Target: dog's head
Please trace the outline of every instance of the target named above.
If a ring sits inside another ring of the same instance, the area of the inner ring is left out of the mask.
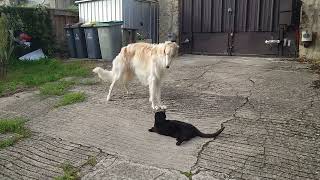
[[[165,67],[168,68],[169,68],[173,60],[178,56],[179,46],[178,47],[177,43],[169,41],[166,41],[164,44],[164,50],[163,52],[165,56]]]
[[[102,69],[101,67],[97,67],[93,69],[92,72],[97,73]]]
[[[165,121],[166,120],[166,116],[165,111],[159,111],[155,113],[155,120],[156,122]]]

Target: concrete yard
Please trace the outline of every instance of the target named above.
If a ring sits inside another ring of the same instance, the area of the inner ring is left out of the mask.
[[[81,178],[86,179],[185,179],[191,178],[195,180],[230,179],[320,179],[320,90],[312,87],[312,82],[320,78],[310,70],[310,65],[292,61],[283,61],[279,59],[244,57],[218,57],[186,55],[175,61],[163,83],[162,90],[162,99],[167,108],[167,118],[190,122],[204,132],[215,132],[223,122],[227,129],[216,139],[208,139],[196,138],[180,146],[175,146],[175,139],[148,132],[153,123],[153,113],[148,98],[148,88],[135,81],[131,83],[129,87],[131,94],[127,95],[121,86],[116,87],[110,102],[106,101],[107,93],[105,89],[109,84],[78,86],[72,90],[85,92],[88,98],[85,102],[58,108],[53,108],[57,98],[41,98],[36,91],[22,92],[9,97],[0,98],[0,117],[9,117],[22,116],[30,119],[27,125],[33,132],[32,137],[22,141],[12,147],[0,151],[0,179],[51,179],[63,174],[60,164],[67,162],[81,169]],[[92,156],[98,161],[94,166],[89,166],[86,162]],[[109,69],[111,64],[105,64]]]

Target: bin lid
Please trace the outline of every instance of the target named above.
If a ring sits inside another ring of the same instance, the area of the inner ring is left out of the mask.
[[[80,26],[83,27],[95,27],[96,25],[96,23],[95,22],[91,22],[89,23],[85,23],[82,25]]]
[[[64,28],[67,29],[72,28],[72,24],[66,24]]]
[[[79,23],[81,22],[74,24],[71,26],[71,28],[75,28],[82,27],[80,26],[84,23]]]
[[[99,27],[105,27],[116,26],[124,24],[123,23],[123,21],[109,21],[107,22],[102,22],[96,23],[96,25],[94,26]]]

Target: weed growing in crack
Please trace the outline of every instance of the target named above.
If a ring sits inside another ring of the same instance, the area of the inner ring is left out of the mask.
[[[87,161],[84,165],[89,165],[93,167],[98,163],[96,157],[92,156],[90,156]]]
[[[192,180],[193,173],[191,172],[181,172],[183,171],[179,172],[184,175],[190,180]]]
[[[79,176],[80,170],[80,169],[73,166],[69,163],[64,163],[66,164],[61,165],[61,167],[63,170],[64,174],[61,176],[53,178],[56,180],[80,180],[80,174]]]
[[[0,119],[0,134],[12,134],[12,136],[4,139],[2,140],[0,140],[0,149],[2,149],[13,145],[22,139],[25,138],[29,137],[31,134],[30,130],[24,127],[26,120],[21,118],[16,118],[14,119]]]
[[[85,101],[86,97],[85,93],[83,92],[72,92],[74,93],[69,93],[64,95],[56,105],[55,107],[65,106],[68,105],[81,102]]]
[[[75,167],[68,162],[64,163],[59,167],[63,169],[63,174],[64,175],[53,178],[56,180],[80,180],[81,178],[80,172],[83,167],[88,166],[94,167],[97,163],[97,160],[95,156],[89,156],[86,162],[79,167]]]

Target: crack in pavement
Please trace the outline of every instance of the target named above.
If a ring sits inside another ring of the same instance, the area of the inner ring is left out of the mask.
[[[214,66],[222,62],[222,60],[221,60],[216,63],[208,65],[202,66],[192,67],[192,69],[197,68],[204,68],[204,72],[202,72],[199,76],[192,78],[188,78],[174,80],[178,82],[180,81],[195,80],[197,80],[201,78],[210,70],[214,69]]]
[[[165,174],[166,173],[161,173],[161,174],[157,176],[154,178],[152,179],[155,180],[159,178]]]
[[[195,169],[199,162],[200,158],[201,155],[204,150],[209,144],[210,143],[214,141],[216,139],[211,139],[213,140],[210,140],[206,142],[202,145],[201,144],[201,149],[199,150],[197,154],[196,161],[192,167],[191,166],[190,171],[193,171]]]
[[[249,92],[249,94],[246,98],[245,96],[245,102],[239,106],[235,108],[234,113],[232,115],[233,118],[232,118],[228,120],[223,122],[222,124],[226,124],[231,121],[239,117],[237,117],[237,112],[249,103],[254,109],[254,105],[250,103],[250,98],[252,95],[252,88],[253,88],[255,84],[255,80],[254,82],[249,76],[248,80],[252,83],[252,86],[250,87],[252,87]],[[239,95],[237,91],[237,95],[239,98]]]
[[[255,81],[252,80],[250,76],[248,79],[252,84],[251,88],[247,97],[245,97],[245,102],[234,110],[233,116],[234,117],[226,121],[222,122],[222,124],[227,124],[228,122],[233,120],[237,118],[236,113],[237,115],[237,111],[238,111],[242,108],[249,103],[254,109],[254,106],[250,103],[250,99],[249,99],[252,95],[252,89],[255,85]],[[195,170],[197,165],[199,164],[200,158],[200,157],[202,153],[209,144],[215,140],[216,139],[213,139],[206,142],[202,145],[201,146],[200,150],[197,153],[196,161],[192,167],[190,168],[190,172],[191,171]],[[237,95],[238,97],[238,93],[237,91]],[[249,155],[248,159],[250,157]]]

